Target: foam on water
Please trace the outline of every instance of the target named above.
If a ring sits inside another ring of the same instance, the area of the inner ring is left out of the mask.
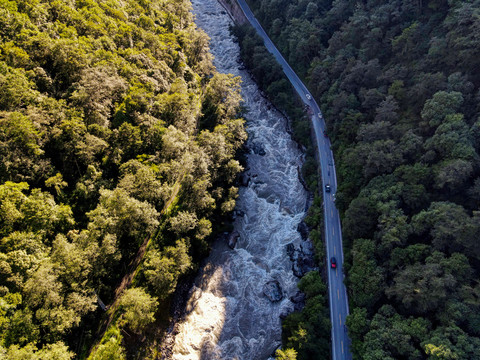
[[[304,157],[287,132],[286,120],[262,97],[256,85],[246,72],[239,69],[239,49],[229,32],[230,19],[221,6],[214,0],[193,0],[193,11],[196,17],[196,22],[211,38],[210,48],[215,58],[214,63],[218,71],[242,76],[242,95],[248,110],[247,114],[249,139],[249,149],[253,145],[265,149],[265,155],[261,156],[251,152],[248,156],[248,173],[251,178],[249,186],[240,188],[236,209],[243,211],[245,215],[236,219],[233,225],[240,235],[235,249],[231,250],[225,243],[217,242],[212,246],[212,251],[198,277],[190,294],[185,316],[176,326],[178,332],[175,337],[172,358],[180,360],[207,359],[267,359],[281,343],[281,324],[280,315],[294,309],[290,299],[297,291],[297,280],[292,271],[292,264],[286,252],[285,246],[290,243],[298,243],[302,241],[296,227],[305,215],[304,211],[308,197],[298,178],[298,169]],[[273,303],[263,294],[263,287],[271,280],[277,280],[283,291],[283,300]]]

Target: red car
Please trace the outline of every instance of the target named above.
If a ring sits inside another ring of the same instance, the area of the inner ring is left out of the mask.
[[[333,257],[330,259],[331,264],[331,268],[335,268],[337,267],[336,263],[336,259],[337,258]]]

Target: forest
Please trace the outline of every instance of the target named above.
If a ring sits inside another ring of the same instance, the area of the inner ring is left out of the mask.
[[[125,359],[137,345],[164,325],[169,307],[169,298],[181,277],[194,271],[209,249],[209,239],[226,228],[237,197],[236,176],[243,168],[236,158],[246,138],[238,77],[216,73],[208,47],[208,36],[194,25],[189,1],[79,0],[0,0],[0,357],[7,359]],[[143,343],[141,357],[155,351],[154,343]],[[123,277],[131,273],[127,286],[119,287]],[[100,307],[107,305],[106,314]]]
[[[373,360],[406,359],[480,359],[480,353],[480,104],[479,45],[480,33],[480,0],[435,0],[423,1],[401,0],[333,0],[248,0],[249,4],[267,32],[297,73],[305,80],[322,109],[335,155],[339,185],[336,204],[341,212],[346,262],[345,267],[351,314],[347,320],[348,332],[352,340],[352,352],[355,359]],[[307,330],[301,342],[285,342],[289,348],[278,357],[282,359],[327,359],[329,354],[304,352],[311,344]],[[273,84],[282,93],[278,80],[259,69],[265,61],[252,36],[242,43],[244,53],[259,54],[256,60],[246,64],[252,72],[261,74],[267,88]]]

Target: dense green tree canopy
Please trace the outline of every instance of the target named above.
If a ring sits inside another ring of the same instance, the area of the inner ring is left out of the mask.
[[[480,332],[478,317],[472,315],[479,312],[478,281],[480,274],[478,239],[480,234],[479,99],[480,80],[478,69],[480,2],[476,0],[460,1],[408,1],[292,0],[288,1],[263,0],[249,2],[263,26],[298,73],[303,77],[322,108],[335,154],[339,187],[336,204],[343,214],[343,230],[347,260],[346,267],[351,316],[347,321],[354,355],[358,359],[476,359]],[[252,45],[244,42],[242,52],[251,53]]]
[[[156,306],[173,292],[180,277],[189,271],[208,249],[208,237],[219,230],[211,225],[224,223],[226,214],[233,209],[237,194],[234,182],[242,167],[235,157],[246,138],[240,106],[239,78],[215,72],[208,46],[208,36],[194,25],[188,0],[143,1],[49,1],[0,0],[0,357],[10,359],[68,359],[87,355],[102,316],[98,309],[97,296],[108,306],[115,300],[115,289],[137,256],[135,288],[125,289],[117,303],[121,310],[120,318],[95,348],[92,357],[97,359],[123,359],[129,354],[119,328],[126,327],[138,335],[166,308]]]

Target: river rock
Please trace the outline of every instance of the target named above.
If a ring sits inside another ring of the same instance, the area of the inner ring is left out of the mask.
[[[294,305],[294,311],[299,311],[304,307],[305,303],[305,294],[299,291],[294,295],[295,296],[290,297],[290,299]]]
[[[228,237],[228,246],[232,249],[234,249],[238,240],[238,239],[240,235],[237,231],[233,231]]]
[[[241,210],[236,210],[235,212],[236,216],[243,217],[245,216],[245,212]]]
[[[302,277],[308,272],[315,269],[316,265],[314,259],[314,252],[312,243],[309,241],[303,241],[299,247],[295,247],[292,243],[287,245],[287,253],[289,257],[292,262],[292,270],[295,276]]]
[[[292,269],[293,273],[296,277],[301,278],[304,274],[302,270],[300,265],[299,265],[297,261],[294,261],[292,265]]]
[[[246,187],[247,187],[250,181],[250,180],[249,176],[245,173],[242,173],[239,178],[240,185]]]
[[[297,259],[293,263],[292,268],[294,275],[300,278],[304,276],[306,273],[315,269],[315,264],[312,258],[304,255],[303,253],[299,252],[299,255]]]
[[[300,265],[298,261],[294,262],[292,266],[292,270],[295,276],[299,278],[303,277],[304,274],[305,276],[305,272],[304,272],[302,267],[301,264]]]
[[[257,144],[252,144],[251,146],[252,152],[256,154],[262,156],[266,155],[266,151],[263,148],[263,147]]]
[[[276,302],[280,301],[283,297],[283,292],[281,287],[278,281],[276,280],[271,280],[266,283],[263,288],[263,292],[266,297],[272,302]]]
[[[306,190],[307,188],[308,190],[308,187],[303,177],[303,176],[300,166],[297,166],[297,170],[298,178],[300,182]]]
[[[305,241],[300,244],[301,251],[305,257],[313,258],[314,256],[314,251],[312,242],[308,241]]]
[[[294,257],[295,251],[295,246],[291,243],[290,243],[286,245],[286,250],[287,254],[289,257],[292,262]]]
[[[279,317],[281,320],[285,320],[289,314],[289,313],[288,309],[284,309],[280,314]]]
[[[303,292],[297,291],[297,293],[291,297],[290,298],[291,302],[295,304],[303,303],[305,300],[305,294]]]
[[[297,229],[297,230],[300,234],[303,240],[305,240],[308,238],[309,230],[308,225],[303,221],[302,221],[298,224]]]

